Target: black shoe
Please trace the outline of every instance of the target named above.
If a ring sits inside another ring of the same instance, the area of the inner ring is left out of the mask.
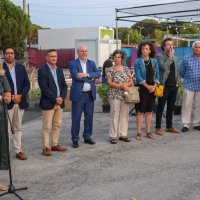
[[[196,126],[196,127],[193,128],[200,131],[200,126]]]
[[[84,142],[85,143],[92,145],[96,144],[95,141],[94,141],[91,139],[85,139]]]
[[[78,148],[79,146],[79,145],[78,141],[74,141],[72,145],[73,148]]]
[[[187,127],[183,127],[181,131],[184,132],[186,132],[190,129]]]

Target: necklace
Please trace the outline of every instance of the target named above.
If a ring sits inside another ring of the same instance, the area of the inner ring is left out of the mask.
[[[123,71],[123,67],[121,66],[114,66],[117,72],[118,70],[119,72]]]
[[[145,65],[149,65],[150,63],[150,58],[148,61],[144,61]]]

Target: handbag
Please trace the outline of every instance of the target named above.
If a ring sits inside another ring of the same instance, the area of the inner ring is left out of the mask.
[[[132,104],[138,103],[140,102],[140,98],[139,94],[138,87],[136,87],[133,85],[129,88],[129,92],[125,91],[124,94],[125,102],[127,103],[131,103],[129,104],[134,103]]]
[[[157,85],[156,89],[155,87],[154,95],[157,97],[163,97],[164,86],[162,85]]]

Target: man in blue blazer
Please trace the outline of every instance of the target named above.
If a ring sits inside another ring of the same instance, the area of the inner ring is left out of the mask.
[[[12,98],[11,102],[7,106],[9,115],[11,122],[12,127],[14,131],[13,140],[16,155],[16,159],[17,158],[21,160],[25,160],[27,159],[26,155],[22,152],[21,148],[22,124],[22,120],[24,113],[24,108],[25,110],[28,106],[27,98],[26,97],[30,88],[30,84],[26,70],[24,66],[15,62],[15,55],[14,48],[12,47],[6,47],[4,50],[4,56],[5,60],[3,64],[3,67],[5,71],[5,74],[9,82],[12,91],[11,92]],[[8,122],[9,132],[10,133],[11,132],[10,125]]]
[[[70,62],[68,66],[72,77],[72,84],[70,94],[70,99],[72,102],[72,109],[71,113],[72,119],[71,133],[72,137],[71,138],[73,143],[72,146],[74,148],[78,148],[79,146],[78,142],[79,138],[80,124],[82,112],[84,112],[84,129],[83,134],[84,142],[92,145],[96,143],[91,139],[93,122],[94,102],[96,98],[96,92],[95,79],[100,77],[101,75],[93,61],[87,59],[88,52],[86,46],[82,45],[77,49],[78,59]]]
[[[40,106],[42,110],[43,118],[42,136],[43,154],[46,156],[51,156],[51,151],[57,151],[61,152],[67,149],[58,144],[59,137],[60,133],[60,129],[62,121],[62,114],[64,106],[64,100],[66,96],[67,92],[67,87],[64,75],[62,69],[56,66],[57,60],[57,54],[56,50],[52,49],[47,51],[46,56],[47,63],[38,71],[38,83],[41,90]],[[50,129],[52,125],[52,132],[51,149],[50,151],[49,144],[49,139]]]

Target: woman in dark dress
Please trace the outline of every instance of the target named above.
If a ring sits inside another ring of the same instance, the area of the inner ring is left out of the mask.
[[[148,138],[153,139],[153,135],[152,135],[151,131],[152,113],[155,100],[154,92],[156,87],[159,82],[159,73],[157,60],[155,58],[156,54],[156,50],[153,44],[147,41],[145,41],[139,44],[137,54],[138,58],[135,62],[134,69],[135,70],[136,84],[139,85],[140,101],[140,103],[136,104],[137,118],[136,124],[137,126],[137,138],[138,140],[142,140],[141,132],[143,117],[144,114],[146,114],[146,134]]]
[[[6,135],[7,133],[6,128],[7,118],[5,115],[5,111],[2,104],[2,95],[3,95],[6,102],[6,103],[10,103],[11,99],[11,92],[10,94],[11,89],[7,80],[4,74],[5,73],[3,69],[1,59],[0,62],[0,170],[4,170],[8,169],[8,165],[7,148]],[[5,184],[0,183],[0,191],[2,191],[7,190],[7,186],[3,185]]]

